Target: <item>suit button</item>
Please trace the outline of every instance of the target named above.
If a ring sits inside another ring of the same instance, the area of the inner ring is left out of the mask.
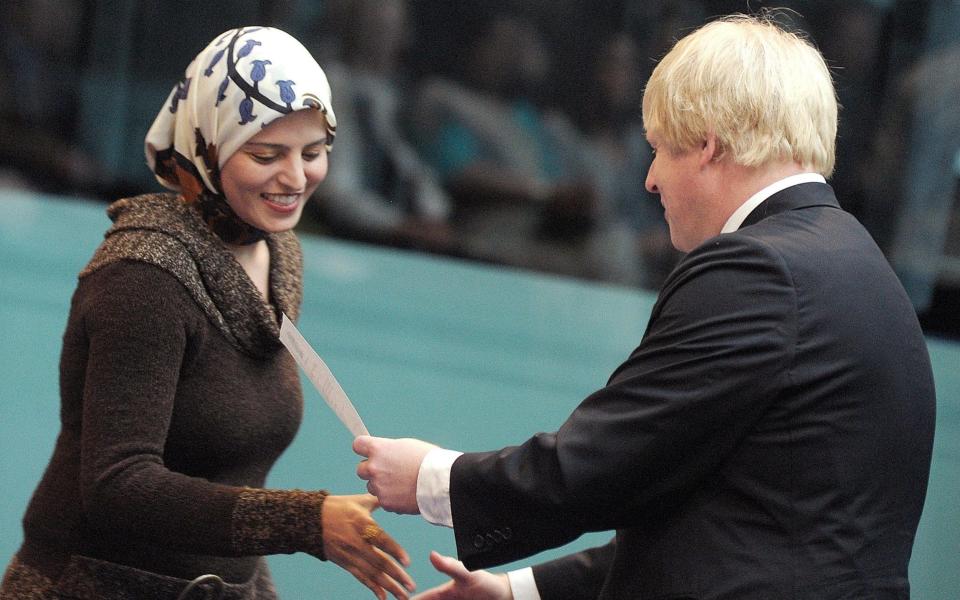
[[[474,546],[478,549],[482,549],[486,544],[484,536],[478,533],[474,540]]]

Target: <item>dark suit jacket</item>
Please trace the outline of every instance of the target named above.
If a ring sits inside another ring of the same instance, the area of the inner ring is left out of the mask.
[[[641,343],[601,389],[584,400],[556,433],[540,433],[518,447],[460,456],[451,470],[451,503],[458,554],[470,569],[507,563],[565,543],[588,531],[617,530],[614,545],[539,566],[533,570],[543,598],[662,599],[761,599],[908,598],[907,566],[925,494],[932,448],[935,396],[927,349],[912,306],[879,249],[858,222],[840,208],[829,185],[808,182],[779,192],[755,209],[739,231],[709,239],[682,260],[664,284]]]

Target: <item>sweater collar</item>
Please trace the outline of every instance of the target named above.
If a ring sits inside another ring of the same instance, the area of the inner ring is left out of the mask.
[[[232,343],[248,354],[262,356],[279,346],[279,312],[286,313],[292,320],[297,318],[302,297],[302,258],[299,243],[292,231],[266,235],[265,240],[271,250],[269,288],[272,305],[267,303],[241,266],[221,241],[205,224],[199,212],[173,194],[149,194],[117,201],[108,208],[108,214],[115,224],[105,233],[106,240],[81,276],[110,262],[125,259],[139,260],[158,265],[178,278],[208,317]]]

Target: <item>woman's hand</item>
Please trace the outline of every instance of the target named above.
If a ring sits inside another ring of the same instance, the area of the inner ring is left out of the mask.
[[[390,536],[379,527],[370,513],[378,507],[378,499],[368,494],[343,496],[328,495],[324,501],[321,513],[324,552],[327,558],[349,572],[381,600],[386,600],[386,593],[390,592],[398,599],[405,600],[415,588],[414,582],[397,561],[405,566],[409,566],[411,560],[405,550]]]
[[[431,552],[430,557],[431,562],[437,570],[451,577],[451,581],[417,595],[413,600],[512,600],[513,597],[508,578],[506,574],[495,574],[482,570],[469,572],[462,562],[450,557],[443,556],[436,552]]]

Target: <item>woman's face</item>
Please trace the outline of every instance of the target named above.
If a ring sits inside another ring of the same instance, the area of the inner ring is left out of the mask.
[[[221,170],[221,184],[226,201],[243,221],[266,232],[274,233],[292,229],[298,223],[304,206],[318,185],[326,177],[328,166],[326,147],[327,131],[323,115],[316,110],[304,109],[288,114],[265,127],[250,139],[226,161]]]

